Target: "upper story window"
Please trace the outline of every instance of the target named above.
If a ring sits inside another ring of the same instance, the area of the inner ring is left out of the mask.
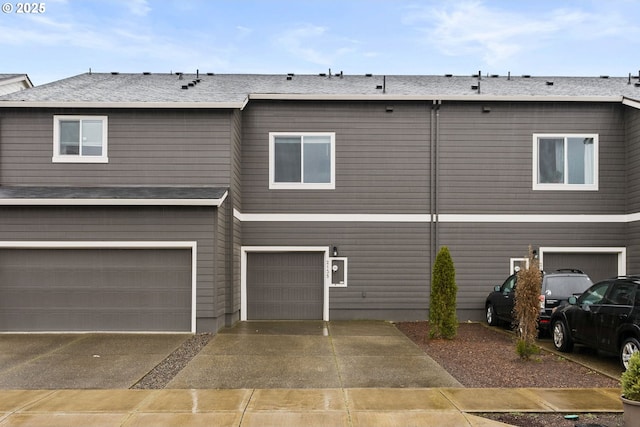
[[[99,163],[108,163],[107,150],[107,116],[54,116],[54,135],[53,162]]]
[[[533,190],[598,190],[598,134],[533,134]]]
[[[269,133],[270,180],[269,189],[335,189],[335,133]]]

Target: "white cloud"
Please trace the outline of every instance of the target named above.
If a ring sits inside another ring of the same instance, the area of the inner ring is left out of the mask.
[[[128,9],[130,13],[136,16],[147,16],[151,10],[151,8],[146,0],[128,0],[124,3]]]
[[[275,38],[275,42],[278,48],[284,49],[295,57],[314,64],[325,66],[332,66],[341,57],[355,52],[356,41],[333,35],[329,31],[326,27],[309,24],[304,24],[284,32]]]
[[[513,11],[491,7],[483,1],[470,1],[445,3],[439,6],[414,8],[405,16],[404,23],[418,30],[423,36],[423,40],[446,55],[455,56],[476,56],[489,65],[497,65],[502,64],[522,53],[534,50],[562,40],[569,41],[591,40],[602,37],[637,34],[638,28],[633,25],[626,25],[624,17],[617,15],[614,11],[586,12],[580,9],[555,9],[541,15],[532,16],[524,11]]]

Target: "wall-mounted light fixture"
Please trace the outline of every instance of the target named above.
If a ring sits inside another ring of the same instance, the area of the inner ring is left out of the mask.
[[[338,257],[339,253],[338,251],[338,247],[334,245],[333,247],[332,245],[332,257]]]

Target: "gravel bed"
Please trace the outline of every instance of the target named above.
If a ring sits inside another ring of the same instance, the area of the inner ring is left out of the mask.
[[[199,333],[186,340],[182,345],[175,350],[139,381],[130,388],[132,389],[163,389],[209,342],[213,338],[214,334],[208,333]]]
[[[616,388],[620,386],[619,381],[593,371],[573,362],[543,350],[529,361],[521,360],[516,352],[514,338],[510,335],[494,331],[479,323],[463,323],[459,325],[457,337],[452,340],[432,340],[428,338],[429,322],[400,322],[395,325],[427,354],[442,366],[465,387],[477,388]],[[488,413],[478,415],[515,426],[538,427],[552,426],[563,427],[601,426],[610,427],[618,427],[623,425],[623,415],[619,413],[605,413],[579,414],[579,420],[568,420],[563,417],[568,414],[554,413]]]

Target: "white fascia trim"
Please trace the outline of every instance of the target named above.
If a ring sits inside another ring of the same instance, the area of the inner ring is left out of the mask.
[[[199,206],[220,207],[228,196],[228,192],[218,199],[89,199],[33,198],[14,198],[0,199],[0,206]]]
[[[54,102],[38,101],[0,101],[0,108],[4,107],[9,108],[112,108],[116,109],[120,108],[161,109],[241,109],[246,104],[243,102],[184,102],[176,101],[154,102],[108,102],[88,101],[84,102],[80,101],[70,102],[58,101]]]
[[[622,104],[625,105],[638,109],[640,109],[640,101],[638,101],[628,98],[624,97],[622,101]]]
[[[353,101],[357,100],[376,101],[390,101],[394,100],[401,101],[430,101],[434,100],[445,101],[502,101],[515,102],[519,101],[528,102],[532,101],[555,102],[614,102],[618,103],[623,100],[623,96],[546,96],[542,95],[526,96],[475,95],[405,95],[383,94],[369,95],[361,94],[280,94],[256,93],[248,95],[250,100],[314,100]]]
[[[324,271],[323,302],[323,321],[329,321],[329,291],[331,283],[329,252],[329,246],[241,246],[241,302],[240,321],[247,321],[247,256],[248,252],[263,253],[292,252],[320,252],[324,254]]]
[[[242,213],[234,208],[234,217],[239,220],[245,222],[404,222],[431,223],[432,219],[430,214],[312,214],[290,213]]]
[[[196,333],[197,282],[197,241],[0,241],[0,248],[9,249],[187,249],[191,250],[191,285],[192,289],[191,308],[191,333]]]

